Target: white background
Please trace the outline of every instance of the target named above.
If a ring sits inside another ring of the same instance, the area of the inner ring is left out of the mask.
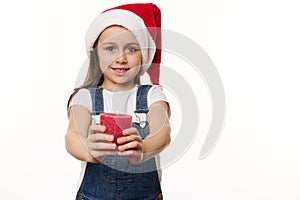
[[[208,54],[214,62],[223,81],[226,97],[226,119],[221,138],[212,153],[202,161],[198,159],[201,146],[209,125],[209,99],[203,82],[199,82],[200,97],[199,107],[203,121],[197,138],[182,158],[164,170],[162,185],[165,199],[244,200],[293,200],[300,199],[300,156],[299,115],[300,111],[299,78],[300,29],[299,31],[300,6],[296,0],[275,1],[267,0],[205,0],[197,1],[186,0],[173,2],[169,1],[154,1],[162,10],[163,28],[179,32],[198,43]],[[59,1],[15,0],[17,1],[1,1],[0,6],[1,35],[0,40],[1,62],[0,73],[1,96],[0,113],[1,118],[0,125],[1,136],[0,143],[0,193],[1,199],[74,199],[81,164],[65,152],[64,137],[68,122],[66,112],[66,102],[74,86],[76,77],[82,64],[86,58],[84,42],[85,31],[92,20],[102,10],[125,2],[123,1],[102,1],[98,0],[80,1],[63,0]],[[173,115],[172,123],[175,127],[172,137],[176,137],[176,125],[180,119]],[[174,108],[175,113],[181,109]]]

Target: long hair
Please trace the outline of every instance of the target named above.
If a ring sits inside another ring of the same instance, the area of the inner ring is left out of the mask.
[[[76,88],[74,88],[73,92],[68,99],[67,108],[69,114],[69,107],[72,99],[79,90],[84,88],[97,87],[101,86],[104,80],[104,77],[102,71],[101,72],[100,67],[97,49],[95,46],[92,51],[90,53],[89,65],[87,73],[84,81],[82,85]]]

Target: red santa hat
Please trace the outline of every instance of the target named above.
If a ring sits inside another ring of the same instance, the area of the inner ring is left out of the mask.
[[[119,25],[124,27],[133,33],[138,41],[141,48],[142,54],[142,74],[147,71],[153,84],[159,84],[160,65],[161,59],[161,13],[159,8],[155,4],[149,3],[138,3],[134,4],[128,4],[119,6],[106,10],[96,17],[88,29],[86,36],[86,49],[88,56],[92,50],[95,42],[103,30],[108,27],[114,25]]]

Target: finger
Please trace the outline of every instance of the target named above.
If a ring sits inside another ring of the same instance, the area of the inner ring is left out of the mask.
[[[122,131],[123,135],[139,135],[139,133],[137,129],[133,127],[126,129]]]
[[[107,150],[105,151],[91,151],[91,155],[95,158],[97,158],[105,156],[109,156],[118,155],[118,152],[116,151]]]
[[[106,128],[105,126],[101,125],[91,125],[89,128],[89,132],[90,134],[102,132],[102,133],[105,132]]]
[[[96,134],[92,134],[88,136],[88,141],[91,142],[96,142],[100,141],[107,142],[112,142],[114,140],[114,136],[109,134],[98,133]]]
[[[130,135],[128,136],[124,136],[117,139],[117,143],[120,144],[128,143],[134,141],[142,142],[142,138],[138,135]]]
[[[133,149],[142,151],[140,150],[142,150],[142,146],[141,142],[136,141],[132,141],[132,142],[127,143],[123,145],[118,146],[118,150],[121,151],[127,151]]]
[[[119,151],[117,152],[119,156],[139,156],[137,155],[142,156],[142,152],[141,151],[133,150],[129,150],[127,151]]]
[[[117,146],[116,145],[115,143],[103,143],[97,142],[99,143],[89,143],[89,149],[93,151],[95,150],[98,151],[113,150],[115,150]]]
[[[119,151],[118,154],[120,156],[131,156],[136,154],[136,151],[134,150],[131,150],[127,151]]]

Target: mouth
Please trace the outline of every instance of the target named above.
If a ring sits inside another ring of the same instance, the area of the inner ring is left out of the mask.
[[[127,71],[131,68],[114,68],[112,67],[111,69],[119,73],[122,73]]]
[[[111,68],[117,76],[122,76],[126,74],[126,72],[130,70],[130,68],[123,68],[111,67]]]

